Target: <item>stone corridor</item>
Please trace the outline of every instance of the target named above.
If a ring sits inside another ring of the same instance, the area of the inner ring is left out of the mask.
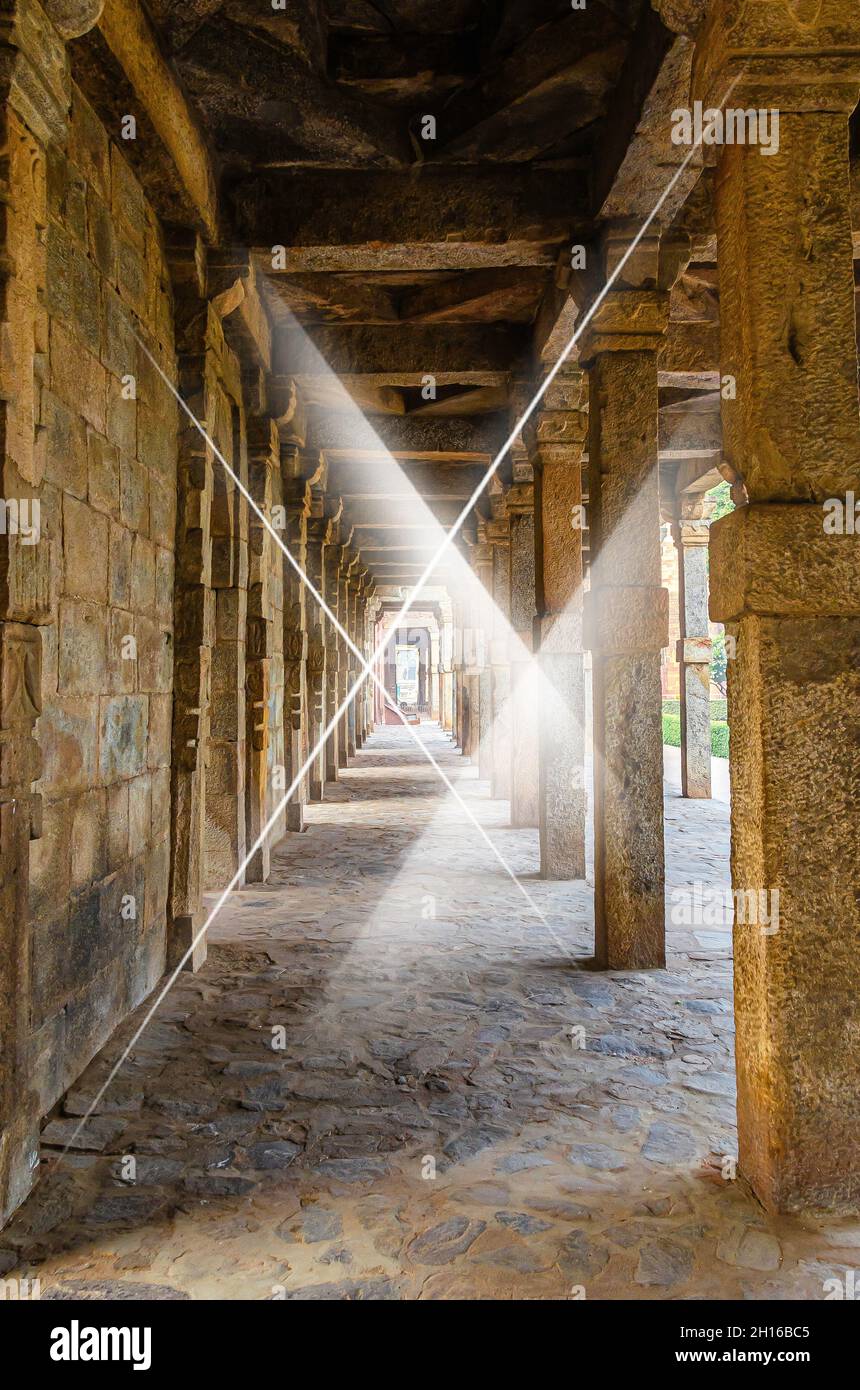
[[[592,973],[590,884],[541,881],[537,831],[510,829],[506,810],[435,723],[417,731],[524,887],[520,892],[404,728],[377,728],[323,803],[308,807],[306,834],[288,836],[273,850],[271,879],[235,893],[214,927],[207,963],[198,975],[182,973],[67,1156],[59,1157],[148,1006],[130,1017],[64,1100],[43,1133],[44,1176],[0,1238],[0,1272],[39,1276],[43,1298],[396,1299],[824,1298],[824,1283],[857,1262],[859,1223],[766,1217],[744,1182],[730,1180],[736,1145],[729,932],[668,926],[666,971]],[[727,880],[728,808],[720,802],[685,800],[666,785],[667,887]]]

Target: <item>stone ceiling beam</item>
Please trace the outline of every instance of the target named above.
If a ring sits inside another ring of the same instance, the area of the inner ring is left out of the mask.
[[[115,137],[119,135],[122,118],[128,113],[137,116],[137,139],[124,142],[124,150],[159,213],[165,220],[193,225],[209,242],[217,241],[219,220],[215,174],[201,126],[175,75],[163,57],[159,42],[139,0],[106,0],[97,27],[70,48],[74,76]]]
[[[470,272],[461,276],[420,285],[402,298],[399,305],[399,316],[402,321],[420,324],[468,322],[477,320],[530,321],[545,282],[545,270],[535,267],[502,267],[495,269]]]
[[[228,189],[238,235],[246,245],[271,256],[271,247],[282,246],[285,272],[467,270],[498,266],[552,266],[559,246],[574,234],[578,201],[568,173],[513,165],[499,170],[423,166],[410,177],[377,171],[268,170],[236,179]]]
[[[718,323],[699,321],[678,322],[670,321],[663,346],[658,357],[659,385],[669,385],[673,377],[679,385],[681,380],[695,374],[719,373],[720,355],[720,327]]]
[[[197,31],[177,58],[179,69],[209,123],[242,163],[304,165],[318,161],[331,165],[401,167],[411,163],[413,153],[404,121],[395,113],[378,104],[368,103],[313,71],[287,44],[273,42],[269,35],[235,21],[224,10]]]
[[[543,23],[533,20],[531,32],[495,63],[484,63],[480,83],[470,85],[446,104],[440,119],[441,157],[464,161],[490,157],[502,161],[537,157],[601,117],[606,96],[614,85],[622,68],[629,33],[607,7],[592,5]]]
[[[701,155],[692,158],[667,195],[667,189],[690,151],[685,147],[671,143],[671,111],[689,105],[693,42],[688,32],[692,21],[687,7],[682,15],[660,0],[656,5],[645,4],[636,38],[630,47],[617,90],[620,99],[613,107],[612,120],[605,124],[603,138],[596,147],[594,166],[597,175],[593,212],[603,220],[642,219],[653,212],[659,200],[663,199],[652,225],[657,232],[669,226],[702,173]],[[662,9],[662,19],[655,11]]]
[[[448,529],[458,520],[462,507],[461,501],[435,502],[422,498],[389,500],[356,498],[348,495],[345,501],[350,521],[359,535],[367,528],[372,528],[376,531],[421,529],[426,527],[425,508],[431,513],[438,523]]]
[[[331,464],[329,472],[329,485],[332,491],[343,497],[367,500],[395,501],[415,498],[416,494],[428,502],[467,501],[486,475],[487,468],[479,465],[448,463],[420,463],[384,468],[366,464],[338,461]]]
[[[322,326],[284,332],[277,338],[276,370],[299,378],[317,378],[333,373],[339,378],[362,377],[392,385],[423,386],[428,375],[434,376],[437,385],[468,383],[476,385],[494,385],[505,381],[511,368],[526,351],[526,332],[505,326],[447,326],[444,333],[421,327],[352,325],[343,327]]]
[[[720,412],[698,412],[686,410],[672,410],[662,409],[659,416],[659,454],[661,461],[701,458],[710,458],[722,452],[722,430]]]
[[[332,457],[345,453],[351,456],[371,455],[386,451],[396,458],[430,459],[441,454],[447,458],[474,461],[494,456],[505,440],[503,425],[496,416],[428,418],[410,416],[377,418],[371,422],[352,413],[317,412],[312,414],[310,422],[314,444]]]

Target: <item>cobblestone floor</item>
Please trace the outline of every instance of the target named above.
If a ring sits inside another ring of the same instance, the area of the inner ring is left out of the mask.
[[[860,1224],[830,1218],[774,1221],[765,1216],[741,1180],[726,1180],[735,1151],[729,934],[719,930],[671,929],[668,970],[628,975],[600,974],[584,969],[591,946],[590,885],[546,883],[537,878],[537,832],[507,829],[505,811],[435,726],[420,730],[546,920],[536,913],[401,730],[379,730],[323,806],[311,808],[309,830],[276,848],[271,883],[238,892],[216,925],[205,970],[180,979],[64,1163],[52,1164],[141,1016],[131,1019],[89,1069],[45,1130],[45,1174],[0,1241],[0,1273],[39,1276],[44,1297],[295,1299],[824,1298],[824,1282],[860,1265]],[[666,802],[668,886],[727,879],[728,807],[718,802],[685,803],[671,790]]]

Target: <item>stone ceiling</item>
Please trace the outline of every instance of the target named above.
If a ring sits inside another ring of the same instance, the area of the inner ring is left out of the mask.
[[[208,144],[218,185],[222,246],[248,258],[273,325],[271,369],[295,380],[308,413],[309,439],[327,449],[331,482],[345,493],[345,530],[360,516],[366,528],[379,510],[378,543],[391,544],[393,508],[403,517],[402,582],[421,564],[417,534],[427,515],[411,517],[402,486],[372,496],[373,450],[349,443],[353,429],[331,374],[343,383],[440,519],[449,519],[509,431],[514,404],[571,335],[567,282],[571,245],[593,241],[603,218],[643,217],[682,156],[667,142],[668,112],[688,98],[692,40],[705,0],[591,0],[579,11],[567,0],[277,0],[177,0],[145,0],[156,34]],[[703,474],[718,455],[719,308],[710,178],[695,166],[679,184],[663,223],[689,242],[691,265],[676,286],[661,376],[661,463],[673,478],[680,460],[700,460]],[[79,41],[78,77],[92,99],[109,106],[98,36]],[[119,84],[112,104],[129,110]],[[510,458],[499,476],[512,478]]]

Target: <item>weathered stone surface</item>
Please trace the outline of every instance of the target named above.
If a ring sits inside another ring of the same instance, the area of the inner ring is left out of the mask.
[[[450,1263],[465,1252],[474,1242],[486,1227],[483,1221],[470,1221],[465,1217],[455,1217],[427,1230],[415,1239],[409,1248],[409,1256],[419,1264],[441,1265]]]
[[[274,886],[247,888],[228,905],[202,974],[183,975],[135,1046],[133,1061],[100,1103],[100,1119],[124,1125],[100,1157],[89,1145],[76,1153],[94,1167],[47,1167],[36,1192],[4,1235],[26,1259],[39,1241],[42,1283],[52,1288],[72,1278],[82,1240],[98,1245],[94,1285],[156,1277],[150,1240],[171,1273],[157,1276],[184,1295],[213,1289],[230,1296],[308,1298],[421,1297],[567,1297],[581,1284],[589,1299],[661,1292],[680,1297],[725,1295],[772,1296],[771,1282],[819,1298],[822,1231],[762,1225],[753,1198],[717,1174],[735,1148],[731,1115],[722,1116],[733,1038],[727,1028],[728,966],[718,953],[704,953],[669,924],[670,972],[615,980],[571,970],[566,962],[589,949],[585,884],[550,885],[564,968],[547,980],[547,935],[514,886],[499,891],[497,915],[476,885],[485,843],[448,812],[423,819],[441,784],[417,759],[405,730],[373,733],[322,806],[308,808],[312,831],[283,840],[273,855]],[[668,797],[670,883],[686,881],[728,843],[727,813],[719,804]],[[439,1072],[403,1079],[408,1058],[442,1037],[448,1055]],[[71,1106],[87,1109],[114,1054],[108,1049],[85,1075]],[[421,921],[420,950],[402,922],[414,918],[431,876],[438,915]],[[491,826],[501,809],[468,779],[460,785],[481,822]],[[569,1021],[606,1040],[608,1049],[572,1048],[563,1031]],[[470,1131],[491,1141],[451,1164],[444,1147]],[[509,847],[533,872],[538,862],[537,834],[527,829]],[[441,733],[424,731],[450,776],[462,764]],[[255,1086],[272,1085],[271,1107],[244,1110],[236,1098]],[[137,1155],[136,1182],[117,1185],[122,1153]],[[368,833],[384,848],[374,873],[365,873]],[[844,1220],[826,1246],[851,1260]],[[287,1028],[287,1050],[272,1049],[268,1027],[277,1021]],[[699,1028],[697,1066],[690,1064],[690,1027]],[[319,882],[335,884],[322,916]],[[631,1063],[651,1046],[666,1060]],[[436,1160],[436,1178],[425,1177],[427,1155]],[[213,1242],[225,1258],[215,1268]],[[504,965],[493,953],[505,942]]]
[[[641,1251],[635,1276],[636,1284],[666,1288],[672,1288],[688,1279],[692,1271],[694,1262],[693,1250],[677,1241],[665,1240],[657,1240],[644,1245]]]

